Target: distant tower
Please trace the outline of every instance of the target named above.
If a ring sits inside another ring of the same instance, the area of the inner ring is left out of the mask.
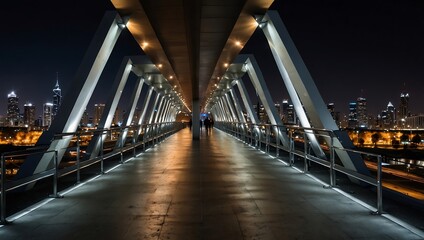
[[[277,112],[277,114],[280,118],[281,119],[282,118],[281,107],[280,103],[274,103],[275,108]]]
[[[409,94],[410,93],[402,92],[400,96],[400,100],[399,111],[398,119],[405,119],[405,118],[410,116],[409,107]]]
[[[383,110],[381,114],[381,121],[382,127],[387,128],[392,128],[396,122],[396,114],[395,109],[392,103],[390,101],[387,106],[386,110]]]
[[[87,111],[86,108],[81,119],[80,124],[80,125],[86,127],[84,126],[88,126],[89,120],[89,116]]]
[[[114,114],[112,122],[112,125],[117,125],[115,126],[119,125],[120,119],[119,111],[120,113],[119,107],[117,107]]]
[[[281,107],[282,109],[282,119],[283,123],[287,123],[288,121],[288,108],[289,104],[288,99],[284,99],[283,98]]]
[[[56,116],[57,113],[62,101],[62,95],[61,90],[59,86],[58,77],[58,73],[57,75],[57,79],[55,87],[53,90],[53,106],[52,117]]]
[[[297,118],[296,113],[294,107],[294,105],[293,104],[289,104],[287,108],[287,123],[289,124],[296,125],[297,123]]]
[[[56,117],[57,112],[59,109],[60,105],[62,102],[62,91],[59,86],[59,74],[57,74],[56,79],[56,85],[53,89],[53,106],[52,117],[53,119],[55,115]]]
[[[34,126],[36,118],[35,119],[36,113],[36,109],[35,105],[34,105],[30,103],[26,103],[24,106],[24,114],[23,116],[24,124],[28,126]]]
[[[335,113],[334,110],[335,112],[335,107],[334,103],[328,103],[327,105],[327,109],[328,109],[330,113],[334,120],[335,117]]]
[[[48,127],[50,126],[52,121],[53,103],[45,103],[43,106],[43,120],[42,118],[43,125],[44,127]]]
[[[20,118],[20,112],[18,104],[19,100],[19,99],[13,90],[10,94],[8,94],[7,114],[7,125],[10,126],[18,126]]]
[[[357,124],[357,103],[355,102],[350,102],[349,105],[348,126],[348,128],[356,128]]]
[[[356,105],[357,113],[357,123],[358,127],[363,128],[367,128],[368,126],[367,106],[367,103],[366,98],[360,97],[357,100],[357,107]]]
[[[95,104],[95,108],[94,115],[93,123],[95,126],[99,124],[100,120],[104,110],[105,106],[105,104]]]

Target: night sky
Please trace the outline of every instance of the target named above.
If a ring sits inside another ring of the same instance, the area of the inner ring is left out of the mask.
[[[335,102],[336,110],[344,113],[348,112],[348,103],[361,96],[368,99],[368,113],[374,115],[385,109],[389,101],[398,106],[400,93],[405,89],[410,95],[410,107],[412,114],[424,113],[424,86],[422,82],[424,74],[424,1],[344,1],[328,0],[324,1],[276,0],[271,8],[279,11],[288,30],[315,82],[325,102]],[[65,97],[85,52],[103,15],[106,10],[114,10],[110,1],[93,0],[53,1],[24,1],[2,2],[0,46],[0,115],[5,115],[6,111],[7,94],[13,90],[19,96],[21,110],[26,102],[34,103],[41,114],[42,103],[52,100],[52,90],[56,82],[56,73],[59,72],[59,82]],[[275,65],[263,34],[258,30],[241,52],[254,54],[266,78],[276,102],[288,97]],[[123,57],[129,55],[142,54],[142,50],[138,47],[130,34],[125,31],[118,41],[116,50],[101,77],[100,82],[111,81]],[[102,95],[103,89],[96,89],[95,94],[89,104],[89,108],[96,103],[106,101]]]

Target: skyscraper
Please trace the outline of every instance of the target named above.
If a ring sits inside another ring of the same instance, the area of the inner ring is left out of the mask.
[[[35,119],[36,113],[36,109],[35,105],[34,105],[30,103],[26,103],[24,106],[24,113],[23,117],[24,123],[25,125],[30,126],[30,127],[35,125],[35,123],[36,117]]]
[[[80,123],[80,125],[84,127],[87,126],[88,126],[89,120],[89,116],[87,111],[86,108],[82,116]]]
[[[96,127],[99,123],[104,110],[105,106],[105,104],[95,104],[94,116],[93,123]]]
[[[335,107],[334,103],[328,103],[327,105],[327,109],[328,109],[333,119],[335,118],[334,113]]]
[[[59,86],[58,77],[57,80],[54,90],[53,88],[53,106],[52,117],[56,116],[57,113],[62,101],[62,95],[61,90]]]
[[[381,127],[388,129],[393,127],[396,122],[396,114],[395,109],[392,103],[390,102],[389,102],[386,109],[382,111],[380,119],[381,124]]]
[[[281,107],[282,109],[282,121],[283,123],[287,123],[288,121],[288,108],[289,104],[288,99],[284,99],[283,98]]]
[[[398,120],[405,119],[405,118],[410,116],[409,107],[409,93],[403,92],[400,95],[400,102],[398,112]]]
[[[48,127],[50,126],[52,121],[53,103],[45,103],[43,106],[43,125],[44,127]]]
[[[367,128],[368,126],[367,106],[367,103],[366,98],[360,97],[357,100],[356,110],[357,112],[357,126],[361,128]]]
[[[20,117],[20,112],[18,104],[19,100],[19,99],[13,90],[10,94],[8,94],[7,114],[7,125],[10,126],[17,126],[19,125]]]
[[[296,113],[294,107],[294,105],[293,104],[289,104],[287,108],[287,124],[290,124],[297,125],[297,118]]]
[[[348,125],[348,128],[356,128],[358,122],[357,119],[357,103],[355,102],[350,102],[349,105]]]

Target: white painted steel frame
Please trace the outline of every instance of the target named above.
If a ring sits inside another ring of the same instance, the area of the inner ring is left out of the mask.
[[[294,104],[295,110],[303,127],[310,127],[312,121],[313,127],[331,130],[335,131],[336,134],[340,134],[339,129],[328,110],[310,74],[290,36],[277,11],[268,11],[266,15],[259,19],[260,25],[267,39],[276,63],[290,96],[291,100],[296,102]],[[349,169],[357,171],[364,174],[370,174],[359,154],[349,154],[345,151],[340,150],[336,148],[336,152],[345,167]],[[343,145],[336,136],[333,139],[334,146],[340,148],[352,146],[350,139],[346,137],[343,138]],[[314,150],[318,148],[322,151],[321,148],[311,141],[312,146]],[[329,144],[332,140],[325,139]]]
[[[133,89],[133,93],[132,94],[128,105],[128,109],[126,111],[128,114],[123,121],[122,125],[120,126],[124,129],[123,130],[119,136],[118,140],[116,142],[115,146],[115,150],[123,146],[125,143],[128,132],[128,127],[131,125],[136,107],[141,93],[144,82],[144,78],[142,77],[138,77],[138,78]]]
[[[108,11],[105,14],[92,40],[74,79],[72,83],[72,91],[69,91],[63,100],[61,107],[58,112],[48,131],[45,131],[39,139],[36,145],[49,145],[47,152],[41,158],[27,159],[20,168],[16,178],[20,178],[44,171],[53,165],[53,154],[56,149],[58,153],[58,162],[60,162],[71,140],[71,137],[52,140],[55,134],[60,133],[75,132],[77,129],[83,114],[95,88],[102,72],[113,49],[122,31],[122,25],[125,24],[122,18],[114,11]]]

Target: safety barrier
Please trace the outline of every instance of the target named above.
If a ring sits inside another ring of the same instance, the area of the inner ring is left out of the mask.
[[[13,190],[22,189],[43,179],[52,178],[52,194],[48,196],[54,198],[59,198],[63,197],[58,193],[58,179],[72,173],[76,174],[75,184],[79,184],[81,180],[81,170],[89,167],[95,164],[100,164],[100,175],[105,173],[104,164],[106,160],[118,157],[118,164],[124,164],[124,155],[128,153],[128,158],[135,157],[138,151],[144,151],[162,141],[171,135],[185,127],[185,124],[178,122],[166,122],[160,123],[128,126],[106,129],[84,130],[71,133],[64,133],[56,134],[53,140],[58,139],[71,138],[71,142],[66,148],[62,149],[49,150],[45,147],[40,146],[21,151],[7,152],[1,154],[0,221],[1,225],[8,223],[7,218],[7,203],[6,199],[7,193]],[[7,175],[11,176],[13,174],[7,174],[7,163],[16,159],[28,159],[29,156],[42,156],[47,154],[52,154],[52,165],[50,169],[19,179],[12,177],[7,178]],[[90,158],[90,153],[84,153],[81,143],[83,139],[88,138],[92,140],[93,136],[98,136],[100,140],[98,157]],[[71,160],[66,161],[66,166],[60,165],[58,154],[60,151],[64,152]],[[104,143],[113,143],[108,145]]]
[[[372,214],[382,214],[383,208],[382,181],[382,156],[380,155],[334,146],[333,141],[336,136],[332,130],[313,128],[307,128],[295,126],[283,126],[267,124],[258,124],[234,122],[215,122],[215,126],[219,129],[239,139],[252,146],[269,154],[273,152],[278,159],[280,156],[280,151],[285,151],[288,155],[288,165],[293,166],[295,161],[295,155],[303,159],[303,172],[308,174],[310,161],[314,162],[329,169],[329,183],[328,187],[332,188],[337,186],[336,177],[336,172],[343,173],[349,177],[371,185],[376,187],[377,196],[376,205],[376,211]],[[342,151],[360,154],[376,161],[377,169],[375,178],[355,171],[347,168],[340,164],[334,151]],[[312,134],[317,138],[323,140],[320,142],[322,150],[325,150],[325,157],[319,157],[311,153],[311,146],[307,136],[308,134]],[[282,145],[279,135],[283,133],[288,136],[289,142],[288,146]]]

